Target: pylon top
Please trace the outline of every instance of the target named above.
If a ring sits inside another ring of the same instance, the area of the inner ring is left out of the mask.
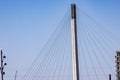
[[[74,18],[75,20],[76,16],[76,4],[72,3],[74,4],[71,4],[71,18],[73,19]]]

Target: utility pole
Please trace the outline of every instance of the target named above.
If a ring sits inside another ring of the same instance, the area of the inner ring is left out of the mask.
[[[17,71],[16,71],[14,79],[15,80],[17,79]]]
[[[79,67],[78,54],[78,50],[77,46],[78,48],[77,43],[77,31],[76,18],[76,5],[75,4],[71,4],[71,25],[72,39],[72,62],[73,76],[73,80],[79,80]]]
[[[111,80],[111,74],[109,74],[109,80]]]
[[[1,71],[1,80],[3,80],[3,75],[5,75],[4,69],[5,65],[6,65],[8,64],[3,62],[6,57],[7,56],[3,56],[3,54],[2,50],[0,50],[1,56],[1,65],[0,69]]]

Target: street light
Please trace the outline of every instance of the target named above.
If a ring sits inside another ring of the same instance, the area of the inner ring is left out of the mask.
[[[3,54],[2,50],[0,50],[1,56],[1,68],[0,66],[1,74],[1,80],[3,80],[3,75],[5,75],[4,68],[4,67],[8,64],[3,62],[6,57],[7,56],[3,56]]]

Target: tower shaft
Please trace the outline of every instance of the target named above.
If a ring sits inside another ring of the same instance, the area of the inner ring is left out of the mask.
[[[71,24],[72,38],[72,64],[73,76],[73,80],[79,80],[79,68],[78,55],[77,41],[77,32],[76,19],[76,5],[75,4],[71,4]]]

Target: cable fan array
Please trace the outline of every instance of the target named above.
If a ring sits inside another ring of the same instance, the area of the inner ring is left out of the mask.
[[[107,80],[110,73],[112,76],[112,80],[115,80],[115,60],[114,58],[115,54],[115,50],[118,48],[116,47],[120,47],[120,43],[118,42],[116,42],[115,36],[110,35],[109,31],[107,31],[104,27],[99,24],[93,19],[88,15],[78,8],[77,9],[77,30],[78,46],[79,66],[79,72],[80,80]],[[71,43],[71,22],[70,9],[66,14],[62,21],[61,21],[59,25],[53,33],[48,41],[45,45],[42,50],[33,63],[30,67],[29,69],[23,77],[22,80],[72,80],[72,62]]]
[[[68,14],[69,10],[65,16],[65,19],[60,21],[62,22],[60,24],[56,29],[54,33],[53,33],[48,41],[45,45],[40,53],[37,57],[36,59],[31,66],[22,79],[23,80],[71,80],[72,71],[71,56],[71,29],[69,28],[70,26],[70,14],[69,12]]]

